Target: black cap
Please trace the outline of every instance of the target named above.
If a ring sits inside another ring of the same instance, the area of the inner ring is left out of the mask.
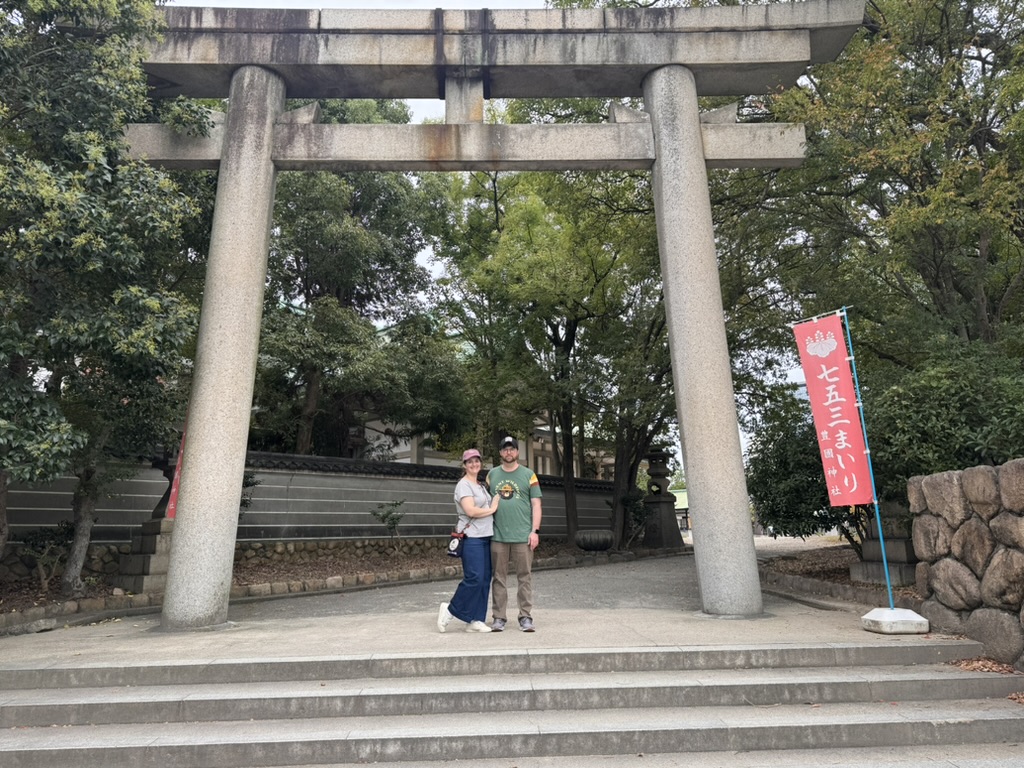
[[[502,449],[508,446],[510,446],[518,450],[519,446],[518,441],[513,437],[509,436],[502,439],[499,445],[499,449]]]

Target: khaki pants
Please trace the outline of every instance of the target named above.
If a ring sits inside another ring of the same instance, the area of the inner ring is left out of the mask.
[[[518,617],[531,617],[532,601],[532,570],[533,552],[528,543],[520,543],[512,544],[492,541],[491,548],[493,575],[491,594],[493,619],[507,619],[506,611],[508,598],[507,580],[510,563],[514,569],[517,580]]]

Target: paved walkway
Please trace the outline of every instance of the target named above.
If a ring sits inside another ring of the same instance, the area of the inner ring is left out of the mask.
[[[229,613],[229,626],[215,630],[170,633],[161,630],[159,614],[150,614],[24,636],[0,637],[0,667],[77,664],[117,664],[128,660],[154,662],[407,653],[426,654],[499,649],[557,649],[625,647],[753,645],[800,643],[901,643],[904,637],[872,634],[861,628],[860,617],[873,606],[837,605],[827,608],[765,593],[763,616],[737,619],[710,617],[701,610],[693,555],[686,555],[535,573],[534,612],[538,632],[528,634],[515,630],[486,634],[467,634],[456,620],[443,635],[434,626],[438,604],[449,599],[457,582],[451,581],[394,585],[336,594],[304,595],[233,604]],[[784,548],[820,546],[821,542],[801,543],[757,537],[758,549],[785,552]]]

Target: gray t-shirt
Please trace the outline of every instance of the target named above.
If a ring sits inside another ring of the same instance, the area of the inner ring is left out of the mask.
[[[463,477],[456,486],[454,496],[459,517],[458,530],[465,532],[468,537],[476,538],[489,537],[493,535],[493,515],[477,518],[469,518],[462,509],[460,502],[464,497],[471,497],[473,505],[480,508],[488,508],[491,503],[491,498],[485,486]]]

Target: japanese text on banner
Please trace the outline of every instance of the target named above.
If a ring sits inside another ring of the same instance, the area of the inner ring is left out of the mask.
[[[798,324],[793,328],[796,338],[810,402],[831,506],[873,503],[871,477],[862,425],[857,407],[857,400],[841,317],[837,314]]]

